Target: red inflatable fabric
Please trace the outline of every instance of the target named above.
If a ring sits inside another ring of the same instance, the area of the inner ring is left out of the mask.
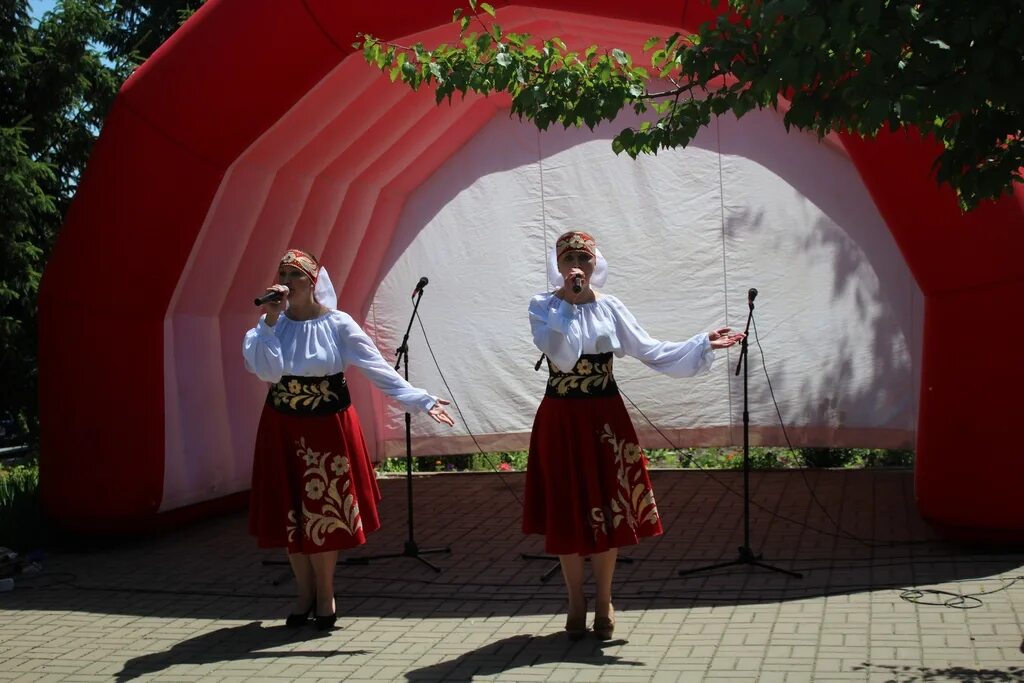
[[[226,350],[252,312],[239,306],[266,274],[256,270],[296,238],[341,267],[339,295],[353,315],[366,313],[403,199],[507,101],[475,98],[436,109],[429,92],[409,93],[347,57],[359,30],[385,37],[450,38],[451,0],[422,0],[382,6],[321,0],[211,0],[125,83],[97,144],[44,277],[40,298],[40,403],[42,423],[42,492],[47,512],[66,526],[87,532],[152,527],[161,511],[200,510],[238,490],[222,483],[245,475],[214,468],[220,449],[245,449],[246,434],[224,430],[197,459],[196,471],[178,468],[180,445],[166,426],[202,413],[234,424],[233,412],[253,409],[233,404],[214,378],[243,383],[237,351],[193,360],[188,347],[201,339]],[[948,189],[938,189],[928,171],[936,147],[902,131],[871,140],[842,139],[927,299],[916,473],[921,513],[939,526],[967,538],[1024,537],[1024,518],[1014,501],[1024,462],[1012,455],[1016,404],[987,398],[1024,380],[1024,370],[991,341],[1014,340],[1022,328],[1013,306],[1024,290],[1024,266],[1019,259],[1024,233],[1024,192],[963,216]],[[694,1],[549,0],[498,4],[505,28],[586,40],[592,35],[637,50],[645,38],[713,19],[713,9]],[[179,387],[209,382],[201,405],[181,406],[172,401]],[[256,218],[245,229],[232,232],[230,217],[247,210]],[[315,90],[327,78],[344,87]],[[93,294],[98,277],[105,295]],[[318,97],[316,107],[298,107]]]

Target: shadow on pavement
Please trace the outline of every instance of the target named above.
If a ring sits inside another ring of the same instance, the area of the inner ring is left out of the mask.
[[[329,632],[320,633],[310,628],[294,629],[281,626],[264,627],[257,621],[240,626],[223,628],[188,639],[176,644],[168,650],[138,657],[128,660],[114,678],[119,682],[129,681],[142,676],[156,673],[176,665],[189,664],[198,665],[229,661],[270,658],[275,660],[288,657],[305,657],[322,658],[351,655],[366,654],[366,650],[339,650],[335,648],[313,649],[275,649],[302,643],[317,644],[318,640],[328,645]]]

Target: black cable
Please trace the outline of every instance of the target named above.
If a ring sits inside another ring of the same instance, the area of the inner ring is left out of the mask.
[[[807,479],[805,469],[809,464],[806,457],[802,456],[804,467],[797,468],[806,487],[813,501],[835,528],[838,536],[859,542],[868,547],[872,547],[869,543],[844,531],[820,501]],[[754,335],[762,361],[762,368],[765,374],[771,398],[776,411],[785,440],[790,451],[796,450],[792,445],[777,401],[775,397],[773,388],[767,370],[765,355],[757,333],[756,321],[752,315],[751,319]]]
[[[845,538],[840,534],[819,528],[770,509],[754,500],[750,500],[751,504],[768,514],[777,518],[818,533],[839,538]],[[690,464],[696,469],[704,473],[714,481],[732,494],[742,498],[743,494],[732,487],[714,475],[712,470],[703,467],[694,461],[694,456],[689,454],[688,459]],[[651,426],[674,450],[679,451],[683,450],[674,444],[648,417],[622,390],[620,385],[619,391]]]
[[[910,589],[901,591],[900,598],[908,602],[921,605],[949,607],[955,609],[972,609],[980,607],[984,604],[977,596],[994,594],[1008,589],[1019,581],[1024,581],[1024,575],[999,579],[1010,582],[997,589],[970,594],[963,594],[935,589]],[[923,599],[925,595],[942,596],[949,596],[945,599],[937,601],[927,601]]]
[[[807,480],[805,468],[795,468],[800,472],[802,479],[814,502],[835,528],[835,532],[822,529],[792,518],[770,509],[756,501],[750,500],[753,505],[769,515],[818,533],[857,542],[869,548],[879,548],[931,544],[939,539],[890,540],[875,542],[865,540],[843,529],[823,505],[816,495],[813,488]],[[763,348],[760,343],[755,321],[752,317],[755,339],[762,358],[762,367],[765,373],[772,399],[788,446],[791,450],[795,450],[790,442],[767,371]],[[655,431],[677,452],[683,451],[663,432],[652,421],[622,389],[620,384],[619,390],[622,395]],[[729,492],[739,497],[744,495],[715,476],[710,469],[703,467],[695,461],[693,454],[684,454],[690,466],[704,473]]]
[[[421,329],[426,345],[441,379],[447,391],[452,403],[458,412],[467,432],[473,441],[478,450],[478,452],[498,476],[500,480],[519,504],[523,507],[524,503],[517,493],[505,479],[501,470],[497,468],[482,448],[470,428],[463,412],[449,385],[443,372],[433,351],[423,324],[417,311],[416,317]]]
[[[935,540],[902,540],[868,541],[842,529],[839,523],[831,515],[815,494],[814,490],[807,478],[805,468],[797,468],[800,472],[803,481],[814,502],[836,528],[837,536],[853,540],[869,548],[929,544]],[[757,333],[756,320],[752,318],[751,321],[753,326],[755,339],[761,356],[763,369],[771,396],[787,446],[791,451],[795,451],[789,438],[781,412],[780,408],[776,399],[768,372],[764,352]],[[804,465],[808,464],[804,457]]]

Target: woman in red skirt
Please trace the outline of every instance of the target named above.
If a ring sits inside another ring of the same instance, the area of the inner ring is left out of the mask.
[[[332,629],[336,620],[333,579],[338,551],[366,543],[365,534],[380,528],[377,509],[380,494],[355,410],[351,405],[343,371],[357,366],[376,386],[410,412],[427,412],[437,423],[454,424],[442,406],[448,403],[410,385],[385,361],[371,340],[350,316],[335,309],[336,298],[327,273],[310,254],[292,248],[280,260],[277,284],[266,290],[280,297],[265,304],[265,314],[244,338],[243,352],[247,369],[271,385],[260,420],[254,453],[249,528],[261,547],[286,547],[298,589],[295,609],[285,622],[290,626],[301,626],[313,615],[318,629]]]
[[[544,534],[546,552],[558,555],[569,598],[566,630],[572,639],[586,635],[587,605],[583,590],[584,558],[590,556],[597,586],[594,632],[601,639],[611,639],[615,625],[611,589],[618,547],[636,544],[641,537],[661,535],[662,528],[642,451],[632,424],[617,389],[612,371],[613,356],[631,355],[659,372],[676,377],[689,377],[709,370],[713,361],[713,350],[730,347],[744,337],[725,328],[697,335],[685,342],[662,342],[652,339],[617,298],[596,292],[591,286],[603,286],[608,268],[590,233],[572,231],[559,237],[549,260],[549,278],[557,290],[533,297],[529,309],[534,343],[548,358],[549,376],[545,395],[536,416],[531,438],[527,471],[523,532]]]

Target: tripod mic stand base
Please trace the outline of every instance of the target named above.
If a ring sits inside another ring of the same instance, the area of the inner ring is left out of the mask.
[[[414,541],[407,541],[402,552],[398,553],[383,554],[361,557],[347,558],[341,561],[341,564],[352,566],[353,565],[368,565],[372,560],[405,557],[413,558],[418,560],[439,574],[441,569],[422,557],[422,555],[442,553],[451,553],[450,546],[420,549]]]
[[[732,566],[743,565],[751,565],[790,576],[796,578],[804,578],[801,573],[791,571],[770,565],[761,561],[762,555],[755,555],[749,547],[741,546],[738,549],[739,557],[735,560],[692,569],[682,570],[678,572],[678,576],[685,576],[690,574]]]
[[[554,565],[547,570],[540,576],[540,581],[545,584],[560,568],[560,562],[556,556],[541,554],[536,554],[520,553],[521,558],[525,560],[544,560],[553,561]],[[630,564],[634,562],[633,557],[623,556],[618,556],[615,563],[626,563]]]

